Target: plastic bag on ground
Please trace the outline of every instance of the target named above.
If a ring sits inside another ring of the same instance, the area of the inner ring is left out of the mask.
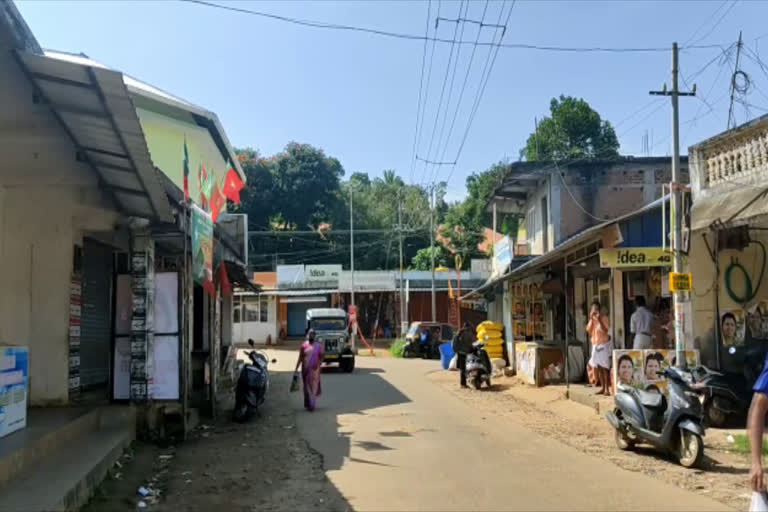
[[[454,355],[451,360],[449,364],[449,368],[447,368],[451,371],[456,371],[458,370],[457,363],[457,355]]]

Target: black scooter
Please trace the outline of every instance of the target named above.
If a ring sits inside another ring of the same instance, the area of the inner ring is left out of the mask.
[[[233,412],[233,421],[243,422],[250,418],[264,402],[269,386],[268,358],[262,353],[253,350],[248,353],[251,363],[242,366],[235,390],[235,406]],[[247,343],[254,348],[254,341],[250,338]],[[273,358],[272,363],[278,362]]]
[[[468,378],[476,389],[480,390],[484,381],[490,389],[491,385],[491,362],[482,342],[477,341],[473,343],[471,352],[467,354],[465,366],[466,373]]]
[[[715,371],[703,366],[695,369],[692,373],[696,385],[702,389],[703,397],[704,418],[709,426],[718,427],[724,426],[730,418],[745,419],[752,399],[753,392],[752,388],[763,367],[766,349],[759,345],[750,347],[729,347],[728,351],[729,365],[742,368],[742,372]]]
[[[688,468],[697,466],[703,458],[704,448],[702,437],[706,434],[702,422],[702,408],[699,396],[689,383],[688,376],[677,368],[668,368],[664,372],[669,388],[669,406],[666,397],[661,393],[644,391],[622,384],[618,386],[615,398],[615,409],[604,416],[615,429],[615,437],[618,448],[622,450],[631,449],[637,442],[645,442],[676,456],[681,465]]]

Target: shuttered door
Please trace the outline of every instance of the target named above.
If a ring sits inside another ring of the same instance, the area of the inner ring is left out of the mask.
[[[108,386],[111,345],[111,298],[113,255],[111,248],[93,241],[85,239],[83,254],[82,302],[80,365],[81,386],[84,391]]]

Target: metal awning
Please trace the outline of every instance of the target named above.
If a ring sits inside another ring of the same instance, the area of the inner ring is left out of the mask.
[[[299,290],[274,290],[262,292],[262,295],[286,297],[307,297],[337,293],[339,293],[339,289],[301,289]]]
[[[713,226],[722,227],[730,227],[756,221],[761,216],[768,215],[768,188],[761,190],[757,187],[746,187],[706,197],[698,198],[694,201],[691,210],[691,229],[695,231]]]
[[[122,74],[112,70],[66,61],[22,51],[14,51],[16,59],[34,86],[37,100],[48,104],[52,111],[72,140],[77,150],[77,158],[89,164],[97,174],[103,187],[111,194],[118,209],[126,215],[168,222],[173,220],[170,207],[157,172],[152,162],[134,104],[124,83]]]

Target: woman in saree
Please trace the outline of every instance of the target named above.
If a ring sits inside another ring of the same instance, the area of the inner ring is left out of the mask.
[[[303,384],[304,402],[304,407],[309,411],[315,410],[317,397],[321,396],[321,368],[323,360],[323,349],[322,344],[315,341],[315,331],[310,329],[307,334],[307,337],[301,346],[300,351],[295,370],[297,372],[300,366]]]

